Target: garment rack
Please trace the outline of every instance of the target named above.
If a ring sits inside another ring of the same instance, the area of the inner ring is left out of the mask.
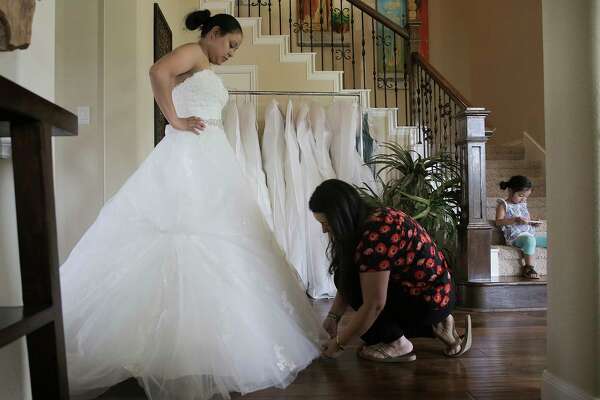
[[[258,90],[228,90],[229,95],[238,95],[255,96],[268,95],[275,96],[280,95],[287,96],[319,96],[342,97],[357,97],[359,106],[362,106],[361,101],[361,93],[334,92],[316,91],[280,91]],[[360,113],[358,143],[358,151],[362,159],[364,146],[362,131],[363,133],[363,112]]]
[[[343,97],[361,97],[360,93],[331,92],[315,91],[285,91],[251,90],[229,90],[229,95],[280,95],[303,96],[320,96]]]

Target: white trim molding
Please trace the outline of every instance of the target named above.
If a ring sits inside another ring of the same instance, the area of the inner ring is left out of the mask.
[[[529,161],[536,161],[540,162],[543,171],[545,171],[545,164],[546,152],[544,148],[527,132],[523,130],[523,144],[525,151],[525,159]]]
[[[212,66],[213,70],[220,76],[228,90],[248,90],[250,91],[257,90],[258,86],[257,69],[258,69],[257,65],[221,65],[217,66]],[[236,99],[243,99],[247,102],[257,104],[256,96],[235,96]]]
[[[542,390],[541,396],[542,400],[600,400],[600,397],[595,397],[575,386],[565,381],[546,370],[544,370],[542,377]]]
[[[223,13],[233,15],[234,13],[234,0],[199,0],[199,9],[206,9],[210,10],[212,14]],[[245,4],[247,5],[247,1]]]
[[[211,67],[223,80],[229,90],[257,90],[257,65],[216,65]],[[234,84],[229,86],[227,80],[228,76],[242,76],[246,78],[244,85]]]

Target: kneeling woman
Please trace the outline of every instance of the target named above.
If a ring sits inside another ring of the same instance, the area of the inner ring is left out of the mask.
[[[425,230],[413,219],[401,211],[388,208],[370,208],[361,198],[357,190],[343,181],[331,179],[318,186],[310,199],[309,206],[315,217],[322,225],[324,232],[329,234],[331,263],[330,269],[339,292],[323,325],[332,338],[323,351],[324,357],[332,357],[344,349],[345,345],[358,335],[366,344],[359,352],[360,357],[374,361],[387,362],[414,361],[413,344],[406,337],[435,337],[445,344],[444,354],[451,357],[461,356],[471,347],[471,316],[466,316],[466,331],[464,336],[459,336],[455,328],[452,313],[455,301],[455,288],[444,256]],[[356,312],[343,331],[338,331],[338,323],[348,306],[352,307]]]

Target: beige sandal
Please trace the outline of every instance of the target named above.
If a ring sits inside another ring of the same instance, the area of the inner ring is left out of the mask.
[[[437,338],[443,342],[448,347],[443,352],[444,355],[448,357],[458,357],[464,354],[471,348],[472,342],[472,328],[471,317],[467,314],[465,317],[465,334],[461,336],[457,333],[455,326],[454,319],[452,316],[450,329],[454,342],[452,345],[448,345],[448,342],[443,337],[439,329],[436,329],[436,326],[433,326],[433,330]]]
[[[372,349],[383,356],[382,358],[372,356],[364,353],[366,346],[361,348],[358,353],[358,356],[363,359],[376,362],[389,363],[398,363],[411,362],[416,360],[416,356],[414,352],[412,352],[398,356],[393,356],[388,353],[384,348],[384,343],[380,343],[369,347],[371,349]]]
[[[444,350],[444,354],[448,357],[457,357],[461,356],[467,352],[471,348],[472,344],[472,325],[471,318],[468,313],[465,317],[465,333],[463,336],[459,336],[453,327],[453,335],[460,340],[450,349]],[[449,350],[455,350],[459,349],[459,350],[455,352]]]

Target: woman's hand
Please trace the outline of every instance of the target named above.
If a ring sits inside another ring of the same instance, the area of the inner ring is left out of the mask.
[[[334,337],[328,341],[327,342],[327,343],[323,345],[321,356],[325,358],[335,358],[340,355],[343,350],[339,347],[336,341],[336,337]]]
[[[186,118],[179,118],[172,124],[173,128],[180,130],[186,131],[190,131],[196,134],[200,134],[206,127],[205,121],[200,118],[196,117],[188,117]]]
[[[336,335],[337,337],[338,326],[338,322],[332,318],[327,316],[323,322],[323,327],[328,334],[329,334],[330,338],[335,338]]]

